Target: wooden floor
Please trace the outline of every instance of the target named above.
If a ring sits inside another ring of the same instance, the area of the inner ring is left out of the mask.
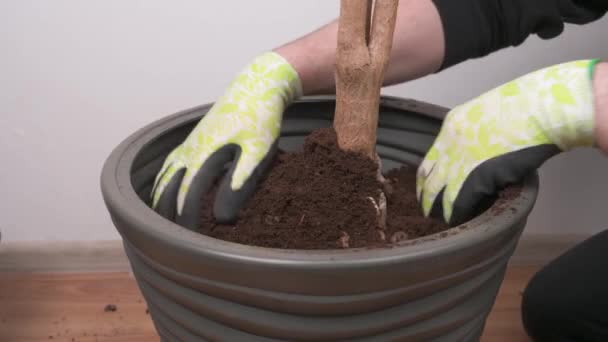
[[[0,341],[12,342],[49,341],[91,341],[100,342],[119,341],[140,342],[159,341],[146,310],[146,305],[142,298],[134,280],[129,273],[61,273],[53,274],[31,273],[0,273]],[[520,294],[527,282],[537,268],[520,266],[509,269],[493,311],[489,318],[482,342],[530,342],[523,331],[519,313]],[[104,310],[107,304],[114,304],[117,310],[108,312]]]

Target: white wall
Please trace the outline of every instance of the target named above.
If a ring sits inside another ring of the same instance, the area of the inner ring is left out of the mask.
[[[0,1],[0,157],[2,161],[0,172],[0,228],[3,240],[85,240],[118,238],[106,212],[99,189],[99,175],[103,162],[113,147],[134,130],[165,115],[215,99],[238,70],[255,55],[299,36],[338,16],[338,1],[317,0],[286,1],[282,0],[246,1],[78,1],[74,0],[34,1]],[[608,57],[608,17],[599,22],[585,27],[570,27],[560,39],[547,42],[531,39],[522,47],[501,52],[479,61],[471,61],[435,76],[387,89],[385,93],[453,106],[503,82],[527,72],[557,62],[594,56]],[[608,192],[608,161],[592,151],[581,151],[556,158],[542,169],[542,194],[528,225],[528,233],[591,233],[608,226],[608,211],[604,209]]]

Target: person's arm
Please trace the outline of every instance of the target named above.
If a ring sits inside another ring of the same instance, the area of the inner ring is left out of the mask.
[[[578,24],[586,24],[599,19],[608,11],[608,1],[604,0],[455,0],[433,0],[439,11],[445,36],[445,57],[441,68],[444,69],[472,58],[482,57],[506,47],[517,46],[524,42],[530,35],[535,34],[544,39],[551,39],[561,35],[565,23]]]
[[[438,11],[431,0],[401,0],[399,4],[394,36],[389,65],[385,74],[385,85],[389,85],[403,82],[430,74],[438,70],[442,63],[444,54],[444,36]],[[310,95],[334,93],[335,89],[334,70],[335,63],[338,22],[334,21],[294,41],[278,47],[274,51],[284,57],[297,71],[301,80],[304,95]]]
[[[469,59],[481,57],[506,47],[519,45],[534,33],[545,39],[557,37],[563,30],[564,23],[584,24],[597,20],[608,11],[608,1],[600,0],[401,0],[399,4],[390,62],[385,75],[385,85],[391,85],[411,80],[437,72]],[[323,27],[305,36],[277,48],[273,50],[286,58],[296,69],[302,81],[304,95],[335,92],[334,69],[337,29],[337,21],[333,21]]]
[[[596,144],[608,157],[608,62],[597,64],[594,76],[594,88],[595,110],[595,130]]]

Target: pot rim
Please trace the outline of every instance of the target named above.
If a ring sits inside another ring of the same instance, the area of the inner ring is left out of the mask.
[[[516,223],[525,221],[533,206],[538,194],[538,176],[536,172],[525,179],[522,184],[522,192],[514,199],[496,201],[491,207],[473,219],[463,224],[438,233],[407,241],[389,247],[322,250],[305,250],[269,248],[245,245],[217,239],[189,230],[170,221],[155,212],[140,199],[131,183],[131,166],[141,150],[161,134],[167,131],[189,123],[198,118],[200,110],[210,107],[212,102],[178,112],[151,123],[129,136],[114,149],[104,164],[101,176],[101,187],[104,200],[113,217],[129,224],[117,226],[122,236],[139,249],[152,240],[155,245],[200,257],[247,263],[279,265],[284,262],[290,266],[341,268],[354,264],[360,265],[390,262],[406,258],[413,261],[447,254],[473,246],[501,235],[517,227]],[[439,120],[447,110],[441,107],[407,99],[382,95],[380,105],[396,109],[419,112],[424,107],[425,112],[420,114]],[[335,96],[307,96],[295,103],[325,101],[335,99]],[[145,239],[130,239],[134,233]]]

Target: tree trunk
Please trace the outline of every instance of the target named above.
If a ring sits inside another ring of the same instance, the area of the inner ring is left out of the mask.
[[[380,91],[391,51],[398,4],[398,0],[341,0],[337,48],[336,73],[336,106],[334,124],[338,139],[338,143],[341,149],[362,154],[377,162],[375,148],[379,106]]]

